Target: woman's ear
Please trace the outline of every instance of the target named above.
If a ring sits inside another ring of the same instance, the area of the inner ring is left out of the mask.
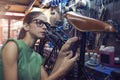
[[[23,23],[23,27],[25,31],[28,31],[29,29],[29,25],[25,23],[24,25]]]

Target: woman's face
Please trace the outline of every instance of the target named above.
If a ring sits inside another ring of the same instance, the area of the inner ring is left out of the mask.
[[[29,32],[32,37],[36,39],[37,38],[38,39],[39,38],[40,39],[45,37],[46,33],[46,31],[47,27],[45,26],[44,22],[47,22],[47,17],[44,15],[39,15],[39,16],[33,19],[29,26]]]

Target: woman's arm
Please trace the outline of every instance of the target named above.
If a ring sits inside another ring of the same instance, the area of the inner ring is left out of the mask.
[[[63,73],[63,71],[62,73],[60,69],[59,69],[53,74],[48,75],[43,66],[41,68],[41,80],[56,80],[60,79],[61,76],[62,78]]]
[[[63,77],[63,75],[64,77],[66,73],[72,68],[74,64],[77,60],[79,55],[79,48],[77,51],[74,57],[73,55],[73,51],[71,50],[71,46],[73,46],[73,44],[79,39],[75,37],[70,39],[69,39],[62,47],[58,56],[57,60],[55,64],[55,68],[54,66],[53,70],[49,76],[46,71],[45,72],[43,65],[41,68],[41,76],[42,80],[57,80]]]
[[[60,64],[61,64],[56,71],[55,70],[53,74],[52,72],[49,76],[42,65],[41,70],[41,80],[57,80],[62,79],[65,75],[66,74],[67,74],[69,70],[73,67],[74,63],[77,61],[79,54],[80,53],[76,53],[76,54],[73,58],[72,56],[72,52],[71,50],[68,54],[67,52],[67,56],[65,57],[64,58]]]
[[[48,75],[43,66],[41,68],[41,80],[58,80],[62,77],[64,73],[59,69],[55,72],[53,73],[55,74]]]
[[[74,37],[69,39],[68,39],[62,47],[60,51],[57,59],[53,70],[52,69],[52,73],[56,72],[56,71],[60,66],[62,61],[64,60],[65,56],[67,56],[68,52],[70,52],[72,49],[73,48],[78,45],[81,45],[79,44],[78,44],[73,47],[74,44],[78,41],[78,37]],[[77,52],[76,55],[78,56],[80,52]],[[78,50],[80,50],[79,48]],[[71,52],[71,54],[72,54],[72,53]]]
[[[18,79],[17,74],[17,58],[18,52],[17,54],[18,49],[17,51],[17,46],[15,42],[10,41],[10,42],[7,43],[4,47],[2,51],[2,62],[3,66],[4,80],[18,80],[17,77]]]

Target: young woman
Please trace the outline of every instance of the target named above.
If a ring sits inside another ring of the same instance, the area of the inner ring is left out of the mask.
[[[76,52],[76,54],[74,57],[72,56],[73,52],[72,53],[71,47],[78,39],[79,38],[75,37],[68,39],[64,45],[62,47],[60,51],[54,67],[50,75],[49,76],[42,65],[44,61],[41,55],[34,51],[33,47],[37,39],[41,39],[45,37],[46,33],[46,29],[47,29],[45,25],[47,19],[45,15],[41,12],[29,12],[25,17],[23,23],[23,27],[21,30],[20,35],[18,40],[10,39],[8,39],[6,43],[3,46],[0,53],[0,80],[57,80],[64,76],[71,68],[77,60],[78,56],[79,56],[79,52]]]

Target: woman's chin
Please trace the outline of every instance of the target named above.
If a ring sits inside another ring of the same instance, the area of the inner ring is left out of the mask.
[[[45,35],[42,35],[37,37],[40,39],[46,38],[45,37]]]

